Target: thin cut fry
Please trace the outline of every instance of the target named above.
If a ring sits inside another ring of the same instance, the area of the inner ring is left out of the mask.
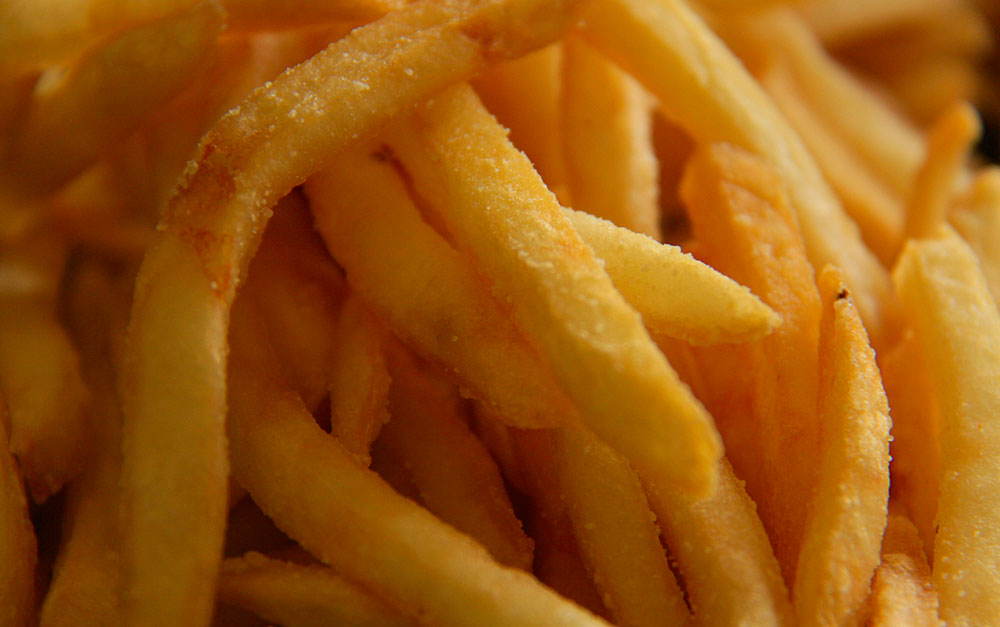
[[[296,627],[324,627],[330,625],[349,625],[359,627],[401,627],[415,624],[366,591],[339,576],[329,568],[321,566],[302,565],[271,558],[256,552],[250,552],[239,558],[226,559],[221,565],[218,598],[224,603],[250,610],[268,621]]]
[[[58,318],[58,291],[67,252],[64,243],[43,234],[6,248],[0,254],[0,276],[4,278],[0,296],[0,388],[5,396],[9,411],[10,451],[18,458],[34,502],[42,503],[79,473],[85,462],[90,442],[88,403],[89,394],[81,378],[79,357]]]
[[[778,174],[763,159],[731,145],[717,144],[700,147],[690,161],[681,187],[702,255],[718,269],[749,287],[782,316],[782,323],[773,333],[731,355],[739,361],[704,369],[705,377],[722,377],[721,401],[707,400],[728,443],[730,460],[760,508],[760,516],[769,533],[784,574],[792,581],[805,522],[805,503],[809,502],[818,468],[819,421],[817,415],[818,366],[817,361],[818,332],[821,309],[812,271]],[[743,377],[742,370],[748,372],[742,380],[727,382],[730,376]],[[739,400],[730,406],[725,400],[728,396]]]
[[[872,577],[879,562],[881,540],[886,524],[889,483],[889,411],[874,353],[839,270],[827,265],[820,274],[818,281],[823,307],[820,346],[821,379],[819,392],[821,421],[819,474],[811,503],[797,569],[793,594],[799,625],[859,624],[863,620]]]
[[[727,460],[720,461],[720,481],[715,493],[707,499],[698,500],[675,490],[665,489],[646,481],[645,485],[650,505],[656,514],[666,542],[677,562],[694,615],[694,624],[708,626],[725,625],[790,626],[794,623],[792,608],[780,568],[753,501],[747,495],[743,483],[735,477]]]
[[[7,433],[9,423],[4,400],[0,394],[0,500],[0,560],[4,565],[0,572],[0,622],[6,625],[29,625],[33,619],[35,608],[35,594],[34,575],[37,558],[35,534],[30,520],[23,482],[15,460],[9,452]]]
[[[224,443],[226,330],[232,298],[275,203],[355,137],[372,131],[395,113],[488,64],[551,43],[569,24],[575,1],[502,0],[487,3],[413,4],[349,35],[256,92],[209,131],[164,213],[157,240],[150,246],[137,279],[123,383],[123,547],[124,603],[127,623],[147,625],[205,625],[211,613],[213,585],[223,538],[227,472]]]
[[[657,97],[663,110],[701,143],[724,141],[738,145],[765,157],[778,171],[784,181],[814,268],[830,263],[842,268],[870,333],[876,343],[891,330],[888,324],[894,299],[888,274],[871,252],[862,243],[857,228],[844,213],[803,144],[759,86],[711,30],[680,0],[596,0],[585,9],[583,32],[599,49],[618,61]]]
[[[392,417],[380,437],[380,445],[388,448],[403,462],[424,505],[439,518],[482,543],[496,560],[502,564],[530,571],[532,562],[532,543],[526,536],[516,515],[496,464],[480,441],[473,434],[465,421],[458,391],[446,381],[437,380],[399,346],[391,352],[391,369],[393,380],[390,405]]]
[[[350,295],[342,306],[336,328],[336,344],[329,366],[329,386],[331,413],[331,432],[365,466],[370,465],[370,448],[382,427],[389,419],[388,409],[390,381],[385,352],[387,340],[386,333],[373,318],[370,312],[355,296]]]
[[[1000,520],[991,499],[1000,489],[1000,408],[1000,317],[970,248],[950,231],[939,231],[936,240],[912,240],[903,251],[894,274],[908,316],[927,355],[935,395],[940,408],[942,469],[933,565],[934,583],[940,596],[941,618],[950,625],[989,625],[1000,613],[1000,577],[995,565],[1000,562]]]
[[[564,42],[563,90],[561,116],[571,200],[574,208],[611,221],[617,225],[660,240],[658,170],[652,143],[652,116],[653,100],[635,80],[577,36],[570,35]]]
[[[938,618],[938,599],[932,583],[931,572],[922,548],[922,543],[913,524],[904,516],[890,515],[882,544],[882,561],[875,573],[870,601],[871,609],[867,624],[871,627],[894,627],[904,625],[914,627],[938,627],[942,624]]]
[[[720,454],[719,439],[705,410],[682,383],[650,339],[635,311],[627,305],[529,162],[506,138],[506,133],[466,85],[445,92],[420,109],[409,125],[415,141],[402,147],[404,165],[425,159],[435,167],[435,181],[416,182],[418,188],[440,181],[448,201],[434,206],[461,249],[469,252],[490,281],[497,297],[510,304],[515,321],[553,370],[554,375],[579,408],[583,423],[629,460],[637,468],[696,493],[710,494],[715,478],[715,462]]]
[[[223,15],[214,2],[203,2],[180,15],[123,33],[85,55],[59,76],[48,79],[44,77],[36,88],[23,122],[16,133],[11,149],[19,176],[13,183],[32,193],[48,191],[65,182],[101,157],[116,140],[122,139],[190,83],[198,67],[210,61],[215,49],[215,41],[223,24]]]
[[[945,222],[951,198],[971,149],[981,132],[981,125],[974,109],[967,103],[962,102],[955,105],[941,116],[931,131],[928,143],[927,156],[915,180],[907,209],[906,234],[910,238],[929,237]]]
[[[427,360],[443,365],[473,397],[488,404],[513,425],[528,427],[550,426],[571,411],[570,404],[538,358],[462,257],[420,217],[402,182],[382,152],[372,152],[370,145],[343,152],[324,170],[305,183],[319,229],[334,257],[341,263],[355,292],[406,343]],[[407,233],[406,239],[387,244],[396,233]]]
[[[581,237],[594,251],[625,300],[641,314],[645,325],[652,332],[683,339],[692,344],[738,343],[758,339],[774,330],[781,323],[776,313],[744,287],[674,246],[666,245],[588,214],[567,209],[566,214]]]
[[[396,609],[430,623],[449,625],[600,625],[604,623],[543,587],[531,575],[496,564],[482,546],[452,529],[409,500],[396,494],[373,473],[359,466],[337,440],[324,433],[274,369],[268,347],[260,339],[260,326],[252,311],[234,309],[228,426],[234,474],[277,524],[304,547],[347,578],[390,600]]]

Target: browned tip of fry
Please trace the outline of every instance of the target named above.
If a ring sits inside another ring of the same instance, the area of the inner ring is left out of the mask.
[[[978,139],[982,131],[981,123],[975,109],[968,103],[963,101],[955,104],[939,117],[930,130],[927,155],[919,171],[910,197],[906,222],[906,233],[908,237],[929,237],[944,223],[950,198],[972,146]]]

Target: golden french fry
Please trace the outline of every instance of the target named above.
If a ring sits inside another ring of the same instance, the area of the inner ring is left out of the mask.
[[[619,226],[660,240],[658,168],[652,144],[652,116],[653,100],[636,81],[577,36],[571,35],[564,40],[563,87],[561,117],[570,193],[574,208],[611,221]]]
[[[439,518],[482,543],[498,562],[527,571],[531,571],[533,547],[516,516],[496,464],[466,424],[458,391],[445,381],[437,380],[399,346],[391,351],[392,388],[391,393],[391,417],[379,439],[380,445],[402,461],[424,505]]]
[[[752,500],[747,495],[743,483],[735,477],[727,460],[720,461],[720,481],[715,493],[706,499],[698,500],[672,489],[664,489],[647,481],[645,485],[649,501],[683,579],[696,625],[792,625],[794,621],[791,604],[778,562]]]
[[[541,366],[536,352],[528,346],[507,314],[503,312],[465,260],[421,218],[402,181],[381,152],[372,153],[370,146],[344,152],[327,168],[305,183],[319,229],[335,258],[343,265],[353,289],[385,323],[420,355],[447,368],[474,397],[492,406],[512,425],[527,427],[551,426],[571,411],[571,406],[548,372]],[[407,232],[405,240],[388,245],[394,234]]]
[[[265,619],[279,624],[300,627],[318,627],[328,625],[356,625],[366,627],[385,627],[411,625],[415,624],[366,591],[339,576],[329,568],[297,564],[271,558],[256,552],[249,552],[243,556],[222,561],[219,583],[219,599],[224,603],[250,610]]]
[[[720,441],[705,410],[682,383],[650,339],[635,310],[628,306],[524,155],[508,142],[505,132],[466,85],[444,92],[419,110],[408,126],[415,140],[401,144],[404,166],[424,159],[435,168],[434,180],[416,181],[417,190],[441,182],[447,200],[434,206],[460,249],[470,252],[482,272],[491,280],[494,293],[510,305],[515,321],[552,369],[557,380],[579,408],[583,423],[640,469],[664,481],[701,494],[711,493]]]
[[[975,253],[982,271],[995,301],[1000,307],[1000,246],[996,246],[1000,232],[1000,166],[987,166],[976,175],[968,192],[958,198],[949,215],[950,222],[968,243]]]
[[[866,623],[872,627],[892,627],[902,625],[917,627],[938,627],[942,624],[938,617],[938,598],[933,586],[930,568],[923,552],[921,541],[913,524],[904,516],[890,515],[882,544],[882,559],[873,579],[870,602],[870,614]]]
[[[856,624],[863,620],[872,577],[879,562],[882,535],[886,525],[889,484],[889,410],[875,358],[863,326],[838,269],[828,265],[820,273],[818,280],[823,309],[819,351],[821,374],[819,396],[821,426],[819,472],[807,518],[793,592],[799,625]]]
[[[622,457],[589,432],[578,428],[556,428],[548,434],[560,494],[565,504],[584,561],[604,602],[617,624],[633,626],[666,624],[683,625],[689,623],[690,615],[659,540],[659,532],[637,476]]]
[[[777,169],[788,188],[789,203],[796,213],[810,259],[815,268],[830,263],[842,268],[874,342],[893,329],[885,319],[891,316],[894,298],[887,272],[862,242],[856,227],[845,214],[804,145],[760,87],[710,29],[680,0],[595,0],[584,11],[583,34],[640,80],[659,99],[661,108],[700,143],[728,141],[761,155]]]
[[[908,204],[906,220],[906,235],[912,238],[929,237],[945,222],[952,197],[971,149],[981,132],[981,125],[976,112],[970,104],[961,101],[943,114],[935,124],[930,133],[925,161],[917,175]]]
[[[607,221],[584,213],[566,209],[565,213],[585,243],[591,247],[624,299],[642,315],[643,322],[652,332],[682,339],[692,344],[737,343],[757,339],[773,331],[780,323],[778,316],[746,288],[674,246],[662,244],[648,237],[611,224]]]
[[[211,582],[217,569],[223,534],[227,477],[223,420],[226,405],[225,352],[228,313],[236,288],[276,202],[323,165],[337,151],[358,135],[369,133],[395,113],[488,64],[549,44],[569,25],[575,1],[503,0],[498,2],[416,3],[356,31],[252,94],[207,133],[162,217],[157,240],[149,247],[137,280],[123,380],[123,593],[126,622],[148,625],[206,624],[212,607]],[[386,48],[384,40],[400,42]],[[146,489],[155,482],[161,489]]]
[[[21,243],[5,248],[0,255],[0,271],[6,279],[0,292],[0,388],[5,396],[9,411],[10,450],[18,459],[34,501],[42,503],[80,472],[89,451],[89,394],[81,377],[79,358],[58,317],[58,291],[67,252],[63,242],[46,235],[36,235]]]
[[[471,82],[486,106],[510,131],[511,141],[526,153],[546,183],[564,204],[570,205],[561,123],[563,90],[561,77],[564,57],[562,43],[556,43],[520,58],[491,66]]]
[[[0,572],[0,619],[6,625],[29,625],[33,619],[35,611],[35,570],[37,559],[36,540],[29,514],[22,477],[13,456],[9,452],[9,443],[7,435],[8,421],[4,399],[0,394],[0,497],[2,504],[0,508],[0,557],[4,565]]]
[[[782,316],[782,324],[770,335],[727,354],[739,361],[702,369],[705,378],[720,376],[724,383],[721,400],[707,400],[727,441],[729,456],[739,476],[747,481],[747,491],[756,501],[786,578],[793,580],[806,515],[804,504],[809,502],[816,475],[819,431],[817,412],[818,367],[817,360],[818,333],[821,308],[812,271],[778,172],[758,156],[726,143],[700,147],[688,164],[681,192],[687,203],[700,254],[715,267],[751,289]]]
[[[1000,523],[993,499],[1000,489],[1000,426],[992,419],[1000,409],[1000,317],[971,250],[953,231],[942,229],[935,239],[911,240],[902,252],[894,275],[907,315],[924,349],[941,421],[940,435],[942,467],[932,574],[940,598],[941,618],[950,625],[975,625],[992,623],[1000,611],[1000,577],[995,566],[1000,560]]]
[[[47,192],[65,182],[101,157],[118,140],[122,139],[191,82],[198,67],[212,58],[215,40],[223,24],[223,15],[214,2],[201,2],[187,12],[121,34],[86,54],[60,75],[44,75],[36,88],[23,121],[15,134],[9,151],[15,155],[16,179],[9,182],[30,193]]]
[[[337,322],[335,350],[329,366],[329,388],[331,411],[331,432],[365,466],[370,465],[370,448],[389,416],[388,410],[390,379],[386,358],[387,335],[356,296],[351,295],[344,302]]]
[[[228,430],[234,474],[271,517],[306,549],[351,580],[390,600],[394,606],[423,620],[440,624],[523,625],[600,625],[604,623],[543,587],[530,575],[495,563],[482,546],[446,525],[413,502],[396,494],[373,473],[359,466],[337,441],[323,432],[292,390],[279,379],[253,310],[234,309]],[[519,600],[509,603],[510,594]]]

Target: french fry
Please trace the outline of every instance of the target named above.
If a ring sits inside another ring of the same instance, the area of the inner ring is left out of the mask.
[[[592,248],[624,299],[642,315],[643,322],[651,332],[683,339],[692,344],[737,343],[757,339],[771,332],[779,323],[778,316],[747,289],[676,247],[667,245],[585,213],[566,209],[565,213],[583,240]]]
[[[472,84],[488,109],[509,129],[512,142],[526,153],[548,186],[566,206],[570,204],[561,123],[563,48],[562,43],[556,43],[520,58],[491,66],[473,80]]]
[[[63,75],[41,81],[36,88],[23,121],[16,132],[10,150],[16,157],[17,179],[11,182],[30,193],[45,192],[65,182],[101,157],[116,140],[122,139],[190,83],[198,66],[210,60],[214,50],[214,42],[223,24],[223,15],[214,2],[201,2],[185,13],[119,35],[80,58]]]
[[[882,559],[873,579],[870,603],[870,614],[866,623],[872,627],[890,627],[900,625],[907,625],[915,627],[938,627],[941,623],[938,617],[938,600],[932,582],[931,572],[916,529],[906,517],[898,515],[890,515],[882,544]]]
[[[337,322],[336,334],[337,340],[329,369],[329,388],[331,411],[331,432],[365,466],[370,464],[370,448],[389,416],[388,410],[390,379],[385,352],[388,339],[385,332],[362,303],[352,294],[345,300]]]
[[[400,338],[428,360],[443,365],[475,397],[489,404],[513,425],[529,427],[549,426],[571,411],[569,402],[539,363],[539,359],[461,256],[422,219],[396,172],[380,151],[373,154],[370,148],[342,153],[330,166],[305,184],[319,229],[333,255],[345,269],[353,289]],[[386,247],[387,237],[400,232],[409,233],[405,241]]]
[[[909,241],[893,273],[907,314],[923,347],[941,417],[941,446],[942,470],[933,563],[933,579],[939,595],[941,618],[950,625],[988,624],[1000,613],[1000,579],[994,566],[1000,559],[1000,524],[991,498],[1000,488],[1000,433],[993,418],[1000,407],[1000,318],[971,249],[951,230],[940,230],[935,239]]]
[[[400,346],[390,352],[393,383],[391,393],[391,418],[380,437],[380,445],[393,453],[407,470],[423,504],[436,516],[482,543],[498,562],[527,571],[531,569],[533,547],[515,514],[498,468],[485,448],[467,426],[458,393],[449,382],[438,380],[424,369]]]
[[[876,345],[891,328],[885,319],[891,316],[894,299],[888,274],[862,242],[857,229],[843,211],[802,142],[735,57],[682,0],[596,0],[584,10],[583,34],[597,47],[628,70],[658,98],[662,109],[699,143],[724,141],[735,144],[763,156],[777,169],[788,188],[789,202],[797,215],[811,263],[817,268],[829,263],[842,267],[867,327]]]
[[[582,422],[623,455],[637,468],[696,493],[710,494],[714,481],[714,462],[720,454],[718,437],[705,410],[680,381],[650,339],[635,311],[626,304],[529,162],[506,138],[506,133],[466,86],[457,86],[418,110],[409,127],[415,141],[402,147],[404,166],[425,158],[433,165],[448,201],[434,205],[460,249],[468,251],[491,282],[494,293],[510,305],[517,324],[543,356],[559,382],[579,408]]]
[[[8,277],[0,294],[0,389],[4,393],[9,411],[10,450],[18,459],[34,502],[42,503],[82,470],[89,450],[89,394],[81,378],[79,358],[69,338],[59,322],[57,311],[58,291],[66,256],[65,244],[50,236],[35,235],[17,245],[8,247],[0,254],[0,271]]]
[[[929,237],[945,222],[951,199],[971,149],[982,129],[975,110],[967,103],[962,102],[955,105],[942,115],[930,132],[926,158],[916,178],[907,208],[906,233],[910,238]]]
[[[938,486],[942,468],[941,451],[939,442],[940,418],[923,349],[911,328],[894,348],[882,354],[879,364],[892,415],[891,472],[891,489],[893,500],[903,506],[905,513],[918,530],[928,556],[933,555],[939,494]]]
[[[684,582],[696,625],[793,625],[794,619],[789,596],[770,542],[757,514],[755,504],[747,495],[743,483],[735,477],[727,460],[720,461],[720,481],[715,493],[706,499],[698,500],[677,491],[644,481],[647,495]]]
[[[363,627],[383,627],[413,625],[414,621],[406,619],[383,602],[325,567],[301,565],[271,558],[256,552],[250,552],[239,558],[226,559],[222,564],[219,585],[219,599],[224,603],[250,610],[265,619],[279,624],[300,627],[316,627],[339,624]]]
[[[113,336],[124,332],[125,310],[126,305],[106,270],[92,262],[86,262],[77,270],[70,304],[70,325],[81,351],[82,364],[95,398],[89,429],[93,432],[94,448],[87,467],[67,488],[61,546],[54,568],[52,581],[42,604],[39,624],[48,627],[93,626],[119,624],[121,620],[119,600],[119,520],[121,451],[120,426],[121,417],[116,392],[116,374],[112,359]]]
[[[5,625],[29,625],[33,619],[35,611],[35,570],[37,559],[36,540],[29,514],[22,477],[13,456],[9,452],[9,443],[7,435],[9,421],[4,400],[0,395],[0,496],[2,503],[0,510],[0,558],[5,566],[0,571],[0,618]]]
[[[549,44],[568,28],[575,2],[540,3],[535,0],[505,0],[441,5],[419,2],[359,29],[254,93],[207,133],[162,217],[158,237],[148,250],[137,280],[123,379],[123,564],[124,608],[127,622],[147,625],[206,624],[211,613],[213,585],[223,537],[227,477],[223,420],[226,405],[225,354],[227,318],[235,290],[276,202],[318,169],[337,151],[358,135],[369,133],[395,113],[488,64]],[[161,489],[146,489],[155,482]]]
[[[996,166],[987,166],[976,175],[969,190],[958,198],[949,215],[950,222],[968,243],[975,253],[982,271],[995,301],[1000,307],[1000,247],[994,245],[1000,235],[1000,169]]]
[[[904,219],[902,202],[885,184],[861,164],[854,151],[841,140],[839,135],[822,121],[804,99],[790,74],[783,67],[774,67],[767,71],[760,81],[805,142],[843,203],[846,211],[858,225],[866,245],[874,251],[884,265],[890,266],[902,242],[903,224]]]
[[[636,81],[577,36],[571,35],[564,40],[562,120],[570,195],[574,208],[611,221],[617,225],[660,240],[658,169],[652,143],[652,99]]]
[[[360,467],[337,441],[324,433],[274,369],[267,345],[259,341],[260,322],[253,319],[254,312],[234,309],[228,430],[234,474],[269,515],[307,550],[345,576],[389,600],[397,609],[428,622],[459,625],[470,621],[484,625],[599,625],[603,622],[546,589],[530,575],[495,563],[482,546],[437,520],[413,502],[396,494],[372,472]],[[519,602],[510,604],[508,595],[514,595]]]
[[[617,624],[631,626],[664,624],[679,625],[689,624],[690,615],[659,540],[659,532],[649,508],[638,477],[622,457],[590,433],[579,428],[556,428],[548,435],[561,497],[564,501],[584,561],[604,602]]]
[[[821,378],[819,396],[821,428],[819,473],[808,515],[793,589],[796,612],[800,625],[860,624],[863,620],[872,577],[879,562],[882,535],[886,525],[889,484],[889,410],[875,358],[862,324],[838,269],[827,265],[817,277],[823,308],[820,342]]]
[[[722,393],[737,400],[737,404],[707,400],[727,442],[736,473],[747,482],[747,490],[757,503],[786,578],[793,578],[805,521],[804,503],[808,503],[816,477],[819,428],[817,413],[818,366],[817,361],[818,331],[821,310],[812,271],[777,171],[761,158],[726,143],[700,147],[690,161],[681,187],[701,254],[715,267],[752,289],[782,317],[782,324],[772,334],[729,354],[739,360],[727,369],[747,369],[747,376],[727,374],[725,366],[713,368],[727,381]]]

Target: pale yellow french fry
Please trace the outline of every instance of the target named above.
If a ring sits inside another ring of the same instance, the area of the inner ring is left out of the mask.
[[[644,323],[651,332],[682,339],[692,344],[737,343],[757,339],[769,333],[781,323],[777,314],[744,287],[674,246],[662,244],[650,238],[585,213],[564,209],[565,213],[585,243],[592,248],[625,300],[641,314]]]
[[[329,167],[305,183],[319,230],[335,258],[343,266],[353,289],[392,331],[424,358],[444,366],[472,395],[498,411],[511,425],[527,427],[551,426],[572,410],[569,402],[509,318],[465,261],[439,234],[423,222],[399,175],[381,153],[372,154],[373,145],[341,153]],[[392,239],[397,233],[407,233],[405,240]]]
[[[399,495],[373,473],[358,465],[346,450],[320,428],[292,390],[280,378],[254,312],[236,307],[233,315],[228,431],[234,473],[264,510],[301,545],[338,572],[384,598],[403,613],[420,617],[422,621],[445,625],[603,625],[601,621],[547,589],[527,573],[498,565],[481,545],[444,524],[416,504]]]
[[[344,579],[327,567],[298,564],[271,558],[256,552],[249,552],[241,557],[226,559],[221,566],[218,595],[221,602],[249,610],[268,621],[291,627],[320,627],[330,625],[350,625],[360,627],[389,627],[415,625],[415,621],[406,618],[382,601],[360,587]]]
[[[148,625],[203,625],[209,621],[224,529],[227,469],[223,420],[226,407],[225,355],[228,314],[237,286],[269,218],[271,207],[355,137],[370,133],[396,113],[493,63],[550,44],[570,25],[576,0],[553,3],[536,0],[500,0],[496,2],[416,3],[359,29],[255,92],[208,132],[166,207],[156,241],[149,247],[137,279],[122,385],[123,423],[123,594],[126,623]],[[400,43],[386,48],[386,39]]]
[[[934,239],[910,241],[902,252],[894,276],[907,314],[925,351],[941,419],[941,444],[942,470],[933,563],[933,579],[939,595],[941,618],[951,626],[992,624],[1000,611],[1000,575],[995,567],[1000,560],[1000,515],[992,500],[1000,488],[1000,424],[994,419],[1000,411],[1000,317],[972,251],[952,230],[943,228]]]
[[[89,463],[80,476],[67,487],[60,552],[53,569],[53,577],[41,608],[40,625],[47,627],[81,627],[120,624],[119,583],[120,527],[119,523],[121,446],[120,429],[121,416],[116,391],[117,378],[112,360],[113,336],[124,332],[127,301],[123,299],[105,270],[92,262],[85,262],[78,270],[71,291],[69,307],[70,326],[80,348],[84,372],[95,396],[90,427],[95,442]]]
[[[938,598],[933,586],[930,568],[915,527],[905,516],[890,515],[882,544],[882,558],[873,580],[870,602],[870,614],[866,623],[871,627],[895,627],[904,625],[915,627],[938,627],[942,624],[938,617]]]
[[[4,278],[0,292],[0,389],[4,393],[9,411],[10,450],[18,459],[34,501],[43,502],[79,473],[83,466],[89,449],[89,394],[81,377],[79,357],[58,317],[58,291],[67,252],[64,242],[46,235],[35,235],[0,252],[0,273]]]
[[[365,466],[370,464],[370,447],[389,418],[388,410],[390,379],[385,355],[387,339],[386,333],[363,304],[353,294],[345,300],[337,320],[335,348],[329,366],[329,388],[331,412],[331,432]]]
[[[811,263],[815,268],[831,263],[843,268],[869,332],[876,344],[892,327],[887,325],[894,299],[888,274],[862,242],[856,226],[850,221],[828,186],[810,154],[772,102],[735,57],[682,0],[596,0],[584,10],[583,35],[640,80],[659,99],[661,108],[700,143],[726,141],[762,155],[775,166],[786,184],[793,209],[797,215]]]
[[[28,625],[34,620],[35,608],[35,569],[37,561],[36,540],[29,514],[24,485],[17,463],[9,452],[9,443],[7,435],[9,420],[3,398],[0,394],[0,500],[0,557],[4,565],[0,572],[0,623],[13,626]]]
[[[861,624],[864,617],[873,574],[879,563],[881,542],[886,525],[889,484],[889,411],[878,368],[865,331],[838,269],[828,266],[819,273],[818,281],[823,310],[820,339],[820,467],[799,556],[793,593],[799,625]]]
[[[510,304],[514,319],[533,345],[537,347],[562,387],[578,407],[583,423],[640,469],[664,481],[703,495],[711,492],[715,477],[715,462],[721,454],[719,437],[703,407],[677,377],[646,332],[637,313],[620,296],[591,250],[580,238],[554,197],[523,155],[507,140],[505,132],[467,86],[457,86],[420,108],[405,129],[413,134],[413,141],[401,144],[404,165],[426,160],[437,174],[432,181],[416,181],[417,190],[440,182],[446,201],[433,206],[462,250],[468,251],[491,282],[495,296]]]
[[[214,52],[215,40],[223,25],[223,15],[214,2],[202,2],[179,15],[122,33],[84,55],[62,73],[45,75],[37,85],[23,121],[15,133],[10,148],[16,174],[12,182],[31,193],[45,192],[65,182],[106,153],[116,140],[122,139],[191,82],[199,66],[209,62]]]
[[[858,225],[866,245],[874,251],[884,265],[890,266],[902,242],[904,214],[902,202],[886,185],[864,166],[851,148],[845,144],[838,134],[819,118],[811,106],[804,99],[792,76],[782,67],[773,67],[761,79],[762,84],[800,135],[843,203],[846,211]]]
[[[874,92],[828,54],[804,22],[789,11],[774,11],[754,22],[750,41],[755,45],[768,47],[776,51],[788,65],[803,93],[821,118],[831,125],[844,140],[896,195],[906,198],[924,156],[925,148],[921,136],[909,123]]]
[[[756,512],[756,506],[746,493],[743,482],[736,478],[727,460],[721,460],[719,484],[714,494],[706,499],[696,499],[672,489],[665,489],[646,481],[646,493],[672,555],[676,560],[697,625],[716,626],[741,624],[787,626],[795,624],[792,608],[780,568],[766,533]]]
[[[564,40],[562,112],[561,117],[570,193],[574,208],[611,221],[619,226],[660,240],[658,168],[652,144],[652,116],[653,100],[635,80],[577,36],[572,34]]]
[[[511,141],[527,154],[542,177],[564,204],[570,204],[561,122],[563,47],[560,42],[519,58],[492,66],[475,78],[472,84],[489,109],[510,131]]]
[[[975,177],[969,190],[957,199],[949,215],[949,221],[975,252],[981,269],[996,303],[1000,304],[1000,246],[995,245],[1000,239],[1000,167],[989,166],[982,169]]]
[[[959,182],[971,150],[981,131],[981,125],[975,109],[969,103],[959,102],[941,115],[931,130],[928,140],[927,156],[918,173],[908,203],[906,221],[906,235],[912,238],[929,237],[946,221],[948,210],[956,187]]]
[[[659,540],[659,532],[637,476],[622,457],[588,431],[576,428],[556,428],[548,435],[561,497],[564,502],[585,563],[604,602],[618,626],[683,625],[690,623],[690,615]]]
[[[498,468],[483,445],[469,429],[462,412],[463,406],[458,391],[448,382],[437,379],[401,347],[396,347],[389,353],[393,380],[390,399],[391,418],[379,438],[380,445],[402,461],[423,504],[439,518],[482,543],[499,563],[531,572],[533,543],[527,538],[515,513]]]

